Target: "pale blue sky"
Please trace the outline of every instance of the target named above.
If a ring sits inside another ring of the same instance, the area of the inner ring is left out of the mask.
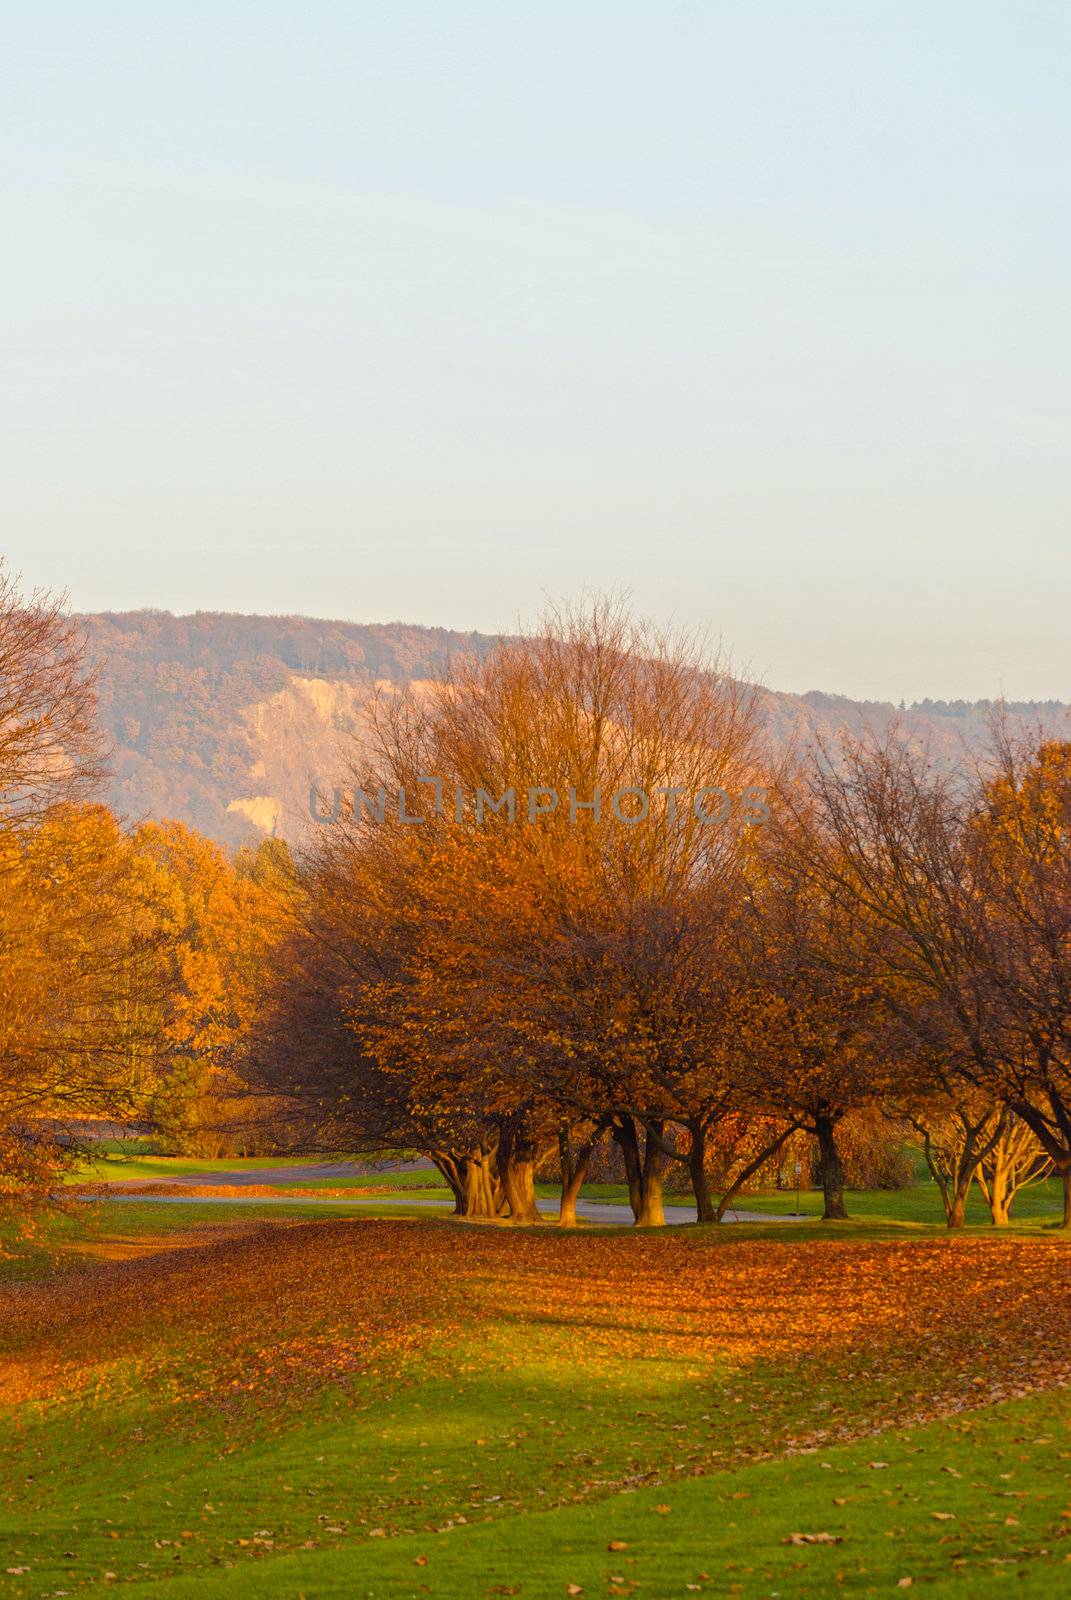
[[[294,611],[366,621],[408,620],[495,631],[534,617],[544,599],[613,586],[654,618],[707,626],[773,687],[883,696],[1070,696],[1071,267],[1069,193],[1071,9],[1061,3],[907,0],[896,3],[349,3],[48,3],[5,7],[3,322],[4,553],[28,581],[68,588],[76,607]]]

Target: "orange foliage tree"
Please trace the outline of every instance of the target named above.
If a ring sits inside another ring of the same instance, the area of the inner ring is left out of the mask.
[[[150,885],[158,937],[156,982],[153,991],[157,1008],[157,1055],[151,1081],[144,1085],[148,1113],[163,1138],[174,1147],[212,1156],[271,1139],[269,1107],[252,1101],[236,1066],[277,975],[275,963],[295,906],[297,892],[293,864],[285,843],[270,839],[230,861],[220,847],[177,821],[144,824],[133,835],[131,850],[145,882]]]
[[[974,1090],[983,1117],[1001,1102],[1029,1128],[1064,1184],[1064,1225],[1071,1228],[1071,745],[1041,740],[1032,747],[1015,746],[999,723],[995,730],[992,770],[966,777],[935,774],[924,757],[894,738],[881,746],[846,744],[838,770],[823,767],[812,785],[822,822],[816,856],[826,879],[849,897],[861,930],[869,930],[869,957],[889,1010],[916,1042],[934,1086],[945,1095]],[[985,1140],[973,1140],[974,1172],[986,1157]]]
[[[394,1137],[426,1151],[445,1173],[463,1214],[534,1218],[534,1171],[557,1151],[565,1181],[561,1218],[570,1221],[592,1144],[608,1129],[624,1150],[637,1221],[660,1222],[666,1162],[688,1161],[704,1215],[711,1209],[702,1150],[710,1129],[736,1105],[731,1079],[741,1049],[737,1002],[720,981],[717,954],[748,833],[742,792],[758,778],[751,696],[694,647],[638,627],[612,606],[598,604],[584,613],[553,616],[536,639],[505,643],[483,663],[463,663],[429,694],[385,697],[376,712],[374,757],[353,774],[364,801],[326,832],[306,871],[310,920],[287,966],[300,977],[269,1032],[260,1065],[276,1084],[290,1075],[294,1097],[331,1122],[331,1108],[345,1104],[352,1138],[376,1143],[397,1118]],[[322,1066],[295,1054],[293,1033],[307,1030],[318,999],[335,1075],[327,1094]],[[703,794],[721,796],[738,811],[722,828],[705,821],[693,802]],[[401,792],[414,823],[407,823],[373,797]],[[353,1036],[345,1066],[344,1031]]]
[[[120,887],[126,873],[116,828],[107,813],[87,805],[100,777],[100,745],[94,717],[93,683],[77,633],[58,602],[43,593],[24,598],[0,566],[0,1203],[10,1210],[46,1192],[64,1155],[53,1136],[61,1122],[96,1106],[103,1088],[112,1085],[122,1051],[107,1021],[120,967],[137,942],[137,930],[127,919]]]

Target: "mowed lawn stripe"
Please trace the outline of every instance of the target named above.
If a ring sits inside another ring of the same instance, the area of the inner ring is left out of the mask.
[[[577,1505],[420,1534],[342,1542],[339,1547],[276,1557],[265,1550],[253,1560],[170,1578],[162,1590],[175,1600],[196,1594],[315,1600],[393,1600],[515,1594],[526,1600],[551,1600],[570,1593],[664,1596],[699,1593],[753,1600],[776,1593],[784,1600],[822,1600],[829,1595],[899,1594],[902,1588],[972,1600],[1013,1593],[1039,1600],[1071,1592],[1071,1414],[1066,1393],[1055,1392],[912,1430]],[[110,1581],[79,1590],[88,1597],[116,1591]]]

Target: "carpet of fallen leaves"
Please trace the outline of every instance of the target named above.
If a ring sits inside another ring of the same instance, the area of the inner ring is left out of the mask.
[[[77,1275],[0,1290],[0,1402],[103,1398],[147,1384],[177,1404],[306,1395],[320,1386],[393,1370],[417,1353],[426,1362],[447,1351],[452,1361],[522,1361],[533,1346],[555,1349],[581,1372],[637,1360],[674,1360],[688,1379],[775,1363],[781,1373],[798,1371],[800,1394],[822,1374],[885,1394],[896,1418],[912,1419],[1071,1382],[1071,1253],[1062,1241],[1038,1238],[778,1241],[734,1239],[705,1245],[668,1234],[630,1238],[468,1229],[420,1221],[350,1219],[250,1225],[212,1242],[99,1265]],[[835,1407],[811,1420],[810,1439],[843,1436]]]

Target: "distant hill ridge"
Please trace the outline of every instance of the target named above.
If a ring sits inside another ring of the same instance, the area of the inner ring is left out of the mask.
[[[427,681],[440,675],[457,653],[484,654],[496,644],[495,636],[400,623],[366,624],[306,618],[199,612],[189,616],[146,610],[82,615],[90,657],[100,664],[100,713],[113,748],[110,802],[129,818],[173,816],[230,845],[247,842],[274,831],[297,842],[307,831],[309,783],[332,781],[339,769],[341,754],[377,684]],[[984,743],[994,702],[924,700],[906,708],[812,690],[799,696],[760,688],[758,702],[773,744],[885,729],[898,717],[910,739],[927,744],[936,760],[951,763]],[[1009,718],[1071,734],[1071,707],[1056,700],[1008,704]]]

